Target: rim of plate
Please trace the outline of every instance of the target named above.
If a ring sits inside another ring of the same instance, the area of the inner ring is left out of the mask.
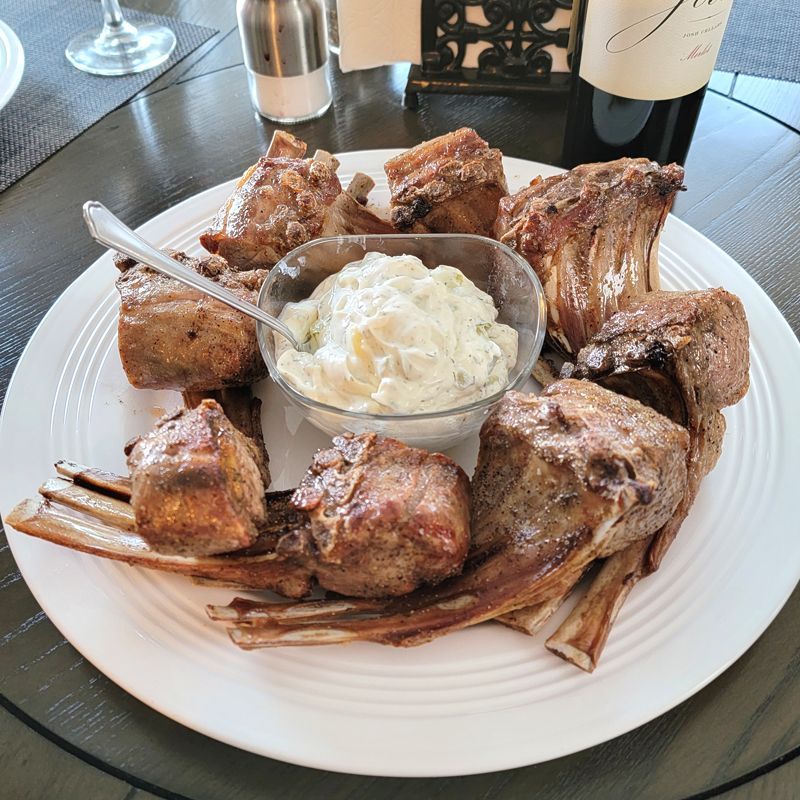
[[[573,734],[569,744],[560,741],[542,749],[538,754],[529,752],[523,742],[514,749],[485,747],[476,753],[449,752],[445,743],[440,744],[447,754],[433,753],[427,763],[398,763],[392,756],[374,764],[366,763],[359,753],[344,755],[329,746],[331,742],[320,742],[301,753],[296,745],[274,740],[267,748],[247,734],[198,716],[181,692],[177,699],[158,686],[139,680],[98,646],[97,637],[81,638],[81,625],[75,624],[62,606],[52,601],[49,594],[56,590],[39,581],[23,567],[36,545],[50,546],[8,529],[9,543],[32,592],[53,623],[83,656],[122,688],[148,705],[192,729],[246,750],[301,765],[338,771],[404,777],[426,777],[469,774],[512,768],[547,760],[581,750],[622,734],[647,722],[678,704],[710,682],[746,651],[767,627],[783,605],[800,577],[800,551],[791,559],[792,551],[780,553],[774,565],[769,565],[770,582],[765,585],[770,591],[770,600],[759,608],[757,614],[748,618],[747,625],[721,640],[714,640],[716,645],[692,661],[680,660],[680,688],[664,695],[656,701],[646,693],[647,685],[635,684],[625,690],[633,693],[632,702],[622,703],[630,707],[620,709],[613,696],[595,697],[597,707],[590,722]],[[724,271],[726,287],[744,296],[752,328],[751,346],[757,354],[755,376],[771,402],[781,402],[783,395],[772,391],[776,383],[791,383],[800,373],[800,347],[789,326],[757,283],[722,250],[682,221],[670,217],[662,239],[662,251],[666,260],[682,258],[679,253],[703,251],[703,256],[715,262],[715,269]],[[0,420],[0,441],[5,440],[9,419],[9,398],[15,406],[16,385],[23,371],[21,367],[39,339],[46,335],[49,325],[68,305],[70,291],[76,294],[78,285],[90,279],[89,273],[103,270],[109,259],[106,253],[71,285],[47,313],[24,350],[10,382]],[[145,234],[169,223],[172,218],[182,214],[193,222],[182,222],[181,232],[197,222],[198,216],[191,209],[230,189],[232,181],[201,192],[153,218],[139,229]],[[495,725],[526,708],[526,715],[535,712],[535,702],[485,712],[455,711],[436,720],[446,725],[473,724],[478,720],[481,728],[493,719]],[[632,620],[621,617],[617,627],[629,637],[633,633],[633,648],[641,653],[641,663],[653,662],[654,654],[669,648],[680,650],[681,637],[662,639],[654,649],[631,624]],[[747,581],[747,559],[735,559],[728,573],[714,576],[709,586],[701,586],[695,599],[706,596],[723,584],[738,586],[740,581]],[[604,689],[603,673],[604,661],[592,676],[578,674],[574,668],[563,674],[554,668],[557,683],[566,680],[578,699],[585,688],[595,681],[598,693]],[[372,151],[355,151],[339,155],[344,174],[348,165],[364,160],[380,164],[400,149]],[[517,171],[524,174],[539,170],[552,172],[553,168],[520,159],[505,158],[507,175]],[[308,717],[308,709],[290,699],[288,707],[293,717],[301,720]],[[333,718],[355,724],[365,724],[365,718],[352,711]],[[103,574],[109,563],[87,556],[81,556],[91,561],[91,569]],[[402,727],[405,722],[415,723],[417,717],[413,715],[408,719],[390,718],[388,725]],[[783,480],[774,491],[783,491],[789,508],[788,480]],[[663,627],[652,620],[649,627],[673,628],[677,621],[668,619]],[[755,348],[762,336],[768,337],[770,348]],[[565,714],[575,702],[569,694],[563,701]],[[156,581],[150,575],[134,573],[136,579]],[[800,433],[799,423],[787,416],[786,420]],[[642,596],[634,594],[629,602],[631,606],[642,604],[635,600]],[[316,649],[311,649],[306,661],[314,662]],[[479,670],[492,671],[491,663],[484,667],[478,659]],[[772,375],[768,375],[768,367],[780,361]],[[773,503],[766,508],[775,516],[777,505]],[[3,505],[6,509],[14,498],[3,498]],[[475,630],[454,634],[463,639]],[[419,736],[413,724],[407,735]],[[788,441],[788,428],[784,427],[780,434]],[[542,639],[536,639],[536,647],[542,647]],[[170,660],[174,654],[168,653],[163,657]],[[362,163],[358,168],[367,171]],[[733,444],[727,441],[728,451]],[[737,419],[743,414],[733,414]],[[304,663],[302,658],[294,661]]]
[[[0,19],[0,110],[7,104],[17,90],[24,71],[25,59],[24,49],[16,33],[4,22]]]

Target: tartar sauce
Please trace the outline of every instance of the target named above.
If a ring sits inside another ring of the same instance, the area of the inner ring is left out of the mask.
[[[420,413],[458,407],[501,391],[517,358],[517,333],[512,327],[496,322],[498,312],[491,297],[476,287],[458,268],[442,265],[430,270],[416,257],[368,253],[361,261],[353,262],[321,282],[307,300],[287,304],[280,315],[304,349],[295,352],[283,337],[276,336],[277,370],[291,386],[309,398],[346,410],[373,413]]]

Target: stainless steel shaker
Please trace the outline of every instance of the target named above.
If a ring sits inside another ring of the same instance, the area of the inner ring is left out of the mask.
[[[330,106],[332,97],[327,67],[328,53],[324,0],[237,0],[237,16],[252,103],[260,115],[284,124],[295,123],[321,116]]]

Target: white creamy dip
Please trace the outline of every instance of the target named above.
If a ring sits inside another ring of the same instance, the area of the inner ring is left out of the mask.
[[[491,297],[479,289],[459,270],[448,265],[429,270],[416,256],[390,256],[369,252],[361,261],[353,262],[323,281],[305,301],[287,304],[280,315],[302,345],[304,352],[295,351],[281,336],[275,336],[277,369],[291,386],[309,398],[349,411],[404,414],[437,411],[461,406],[501,391],[517,358],[517,333],[512,327],[496,322],[498,312]]]

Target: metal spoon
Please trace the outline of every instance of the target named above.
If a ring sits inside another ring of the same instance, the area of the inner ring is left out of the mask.
[[[101,244],[114,249],[146,265],[163,274],[214,298],[219,301],[264,324],[287,339],[295,350],[300,350],[299,345],[290,329],[282,322],[253,304],[242,299],[232,292],[206,278],[150,245],[100,203],[96,201],[87,201],[83,207],[83,216],[91,236]]]

